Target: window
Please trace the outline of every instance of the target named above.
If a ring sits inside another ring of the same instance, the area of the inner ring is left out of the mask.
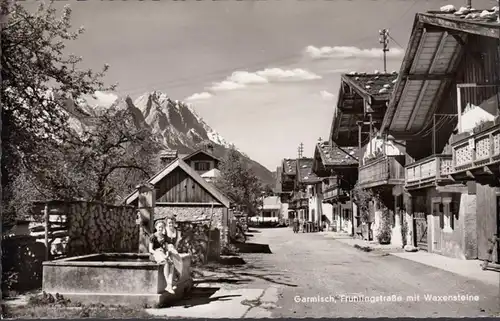
[[[455,203],[445,203],[444,206],[443,220],[444,230],[452,231],[454,227],[454,212],[456,205],[451,205]]]
[[[194,166],[196,171],[206,171],[210,170],[210,163],[208,162],[195,162]]]

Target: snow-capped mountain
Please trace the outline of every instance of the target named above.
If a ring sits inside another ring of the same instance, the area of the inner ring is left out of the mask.
[[[186,154],[192,152],[200,142],[210,141],[213,143],[215,156],[222,158],[231,146],[229,142],[207,124],[195,111],[192,107],[183,102],[171,99],[164,93],[155,91],[141,96],[134,101],[129,97],[121,98],[112,94],[98,93],[92,97],[79,100],[76,104],[65,107],[78,121],[74,119],[70,122],[73,128],[78,129],[79,122],[85,124],[85,118],[101,108],[111,108],[119,110],[128,109],[134,116],[136,126],[148,128],[165,147],[178,150],[179,154]],[[274,184],[273,174],[267,168],[252,160],[246,155],[237,149],[242,154],[244,159],[260,179],[265,183]]]

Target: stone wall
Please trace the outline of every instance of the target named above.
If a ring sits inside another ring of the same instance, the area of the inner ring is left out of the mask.
[[[99,203],[85,202],[73,202],[67,205],[68,236],[68,240],[66,252],[67,256],[83,255],[104,252],[138,252],[138,247],[139,228],[136,222],[137,216],[136,209],[132,207],[119,206],[115,206]]]
[[[175,215],[177,222],[182,223],[199,222],[208,226],[211,219],[211,233],[216,233],[220,235],[218,242],[212,242],[211,246],[213,250],[220,251],[221,247],[229,242],[228,237],[228,223],[223,219],[227,217],[223,213],[228,210],[224,207],[213,207],[213,208],[205,206],[167,206],[157,205],[154,210],[154,220],[163,219],[171,215]]]

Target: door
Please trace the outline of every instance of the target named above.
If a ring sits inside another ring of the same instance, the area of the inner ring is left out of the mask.
[[[442,203],[432,203],[433,210],[432,220],[431,236],[432,246],[432,252],[440,253],[442,245],[442,232],[444,216],[443,207]]]
[[[427,213],[425,212],[416,212],[418,213],[414,213],[414,220],[415,224],[414,228],[416,237],[416,246],[420,248],[421,250],[428,251],[428,228]]]
[[[413,229],[414,233],[413,236],[414,240],[414,244],[422,250],[427,251],[429,250],[428,246],[429,242],[428,231],[429,227],[428,216],[429,211],[426,202],[426,194],[422,195],[415,195],[411,199],[411,206],[413,214]]]

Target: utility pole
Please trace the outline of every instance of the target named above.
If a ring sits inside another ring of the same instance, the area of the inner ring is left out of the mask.
[[[380,36],[379,41],[382,44],[383,48],[384,69],[384,73],[387,73],[387,53],[389,50],[388,46],[389,42],[389,30],[387,29],[383,29],[378,31]]]
[[[296,179],[298,191],[298,211],[301,211],[302,195],[303,197],[302,193],[300,181],[300,161],[303,155],[303,144],[302,142],[299,144],[298,151],[297,168]],[[302,213],[302,218],[305,219],[305,213]]]

